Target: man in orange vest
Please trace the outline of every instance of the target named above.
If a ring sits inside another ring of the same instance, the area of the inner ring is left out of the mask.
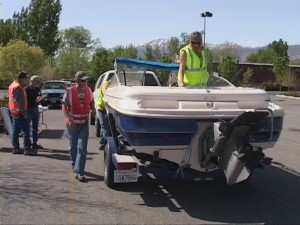
[[[84,175],[85,169],[87,150],[88,139],[89,133],[89,124],[88,120],[90,111],[95,114],[95,110],[93,96],[91,88],[87,86],[87,81],[88,77],[86,75],[83,71],[78,71],[75,76],[76,84],[68,88],[65,93],[62,102],[62,110],[66,119],[66,133],[69,140],[69,150],[72,168],[75,173],[75,177],[80,181],[85,181],[86,179]]]
[[[28,75],[24,72],[20,72],[17,76],[17,80],[11,83],[8,90],[9,104],[9,110],[12,117],[13,126],[12,137],[12,144],[13,148],[12,153],[15,154],[23,154],[23,150],[20,149],[19,142],[19,134],[22,129],[23,135],[24,155],[32,155],[30,135],[30,131],[27,119],[28,118],[27,111],[27,97],[26,92],[24,88],[27,82]]]

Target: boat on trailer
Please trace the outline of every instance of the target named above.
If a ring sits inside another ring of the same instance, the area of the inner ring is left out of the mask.
[[[207,86],[187,87],[162,86],[153,69],[177,71],[179,64],[171,64],[125,58],[115,58],[115,64],[116,73],[111,80],[111,84],[107,90],[104,97],[112,135],[108,140],[104,153],[104,180],[108,187],[113,187],[116,183],[137,182],[140,174],[151,172],[157,174],[167,174],[184,179],[198,179],[204,176],[224,172],[228,185],[242,182],[250,178],[254,168],[262,168],[264,163],[270,163],[270,159],[264,156],[263,149],[272,148],[279,138],[282,128],[284,113],[283,108],[273,103],[266,91],[253,88],[235,86],[225,79],[215,74],[210,75]]]

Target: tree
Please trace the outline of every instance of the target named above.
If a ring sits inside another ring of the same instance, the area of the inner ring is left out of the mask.
[[[66,29],[60,32],[59,34],[61,41],[60,49],[61,48],[86,48],[93,44],[92,35],[90,31],[81,26],[75,26],[77,27],[72,27],[68,29]]]
[[[251,67],[250,69],[249,66],[246,71],[246,72],[243,73],[242,78],[243,76],[242,81],[242,83],[247,86],[251,84],[251,79],[253,75],[253,71]]]
[[[0,76],[2,80],[7,80],[11,81],[15,79],[16,74],[21,71],[26,71],[30,74],[39,74],[41,68],[45,65],[46,61],[46,57],[42,49],[38,47],[33,47],[24,42],[25,41],[11,41],[5,46],[0,48]]]
[[[4,45],[5,46],[12,38],[13,40],[13,28],[12,21],[9,19],[5,21],[1,19],[0,22],[0,44]]]
[[[113,69],[113,65],[112,63],[113,57],[111,53],[106,49],[102,47],[97,49],[96,50],[96,51],[92,58],[91,62],[90,63],[90,68],[92,76],[98,77],[100,75],[106,71]]]
[[[290,91],[290,89],[292,86],[295,90],[295,88],[299,83],[299,81],[294,73],[289,70],[290,71],[287,71],[283,77],[283,81],[282,84],[288,87],[288,91]]]
[[[277,57],[273,64],[273,71],[276,77],[276,78],[279,82],[283,82],[285,76],[288,71],[289,67],[289,61],[288,57],[284,56],[282,57]],[[280,89],[281,91],[281,87],[280,85]]]
[[[213,59],[211,60],[214,62],[220,62],[221,59],[225,57],[231,57],[232,59],[239,60],[239,55],[240,47],[236,44],[231,43],[227,42],[225,44],[214,46],[215,47],[211,48],[212,56]]]
[[[58,26],[59,22],[60,14],[62,7],[59,0],[31,0],[29,7],[25,9],[23,7],[20,13],[14,13],[13,18],[14,31],[14,35],[15,39],[23,40],[33,46],[38,46],[43,49],[47,56],[54,56],[58,48],[60,41],[57,35],[58,31]]]
[[[89,67],[89,53],[87,49],[73,48],[67,48],[60,51],[58,56],[55,61],[56,61],[56,66],[58,70],[58,72],[61,78],[74,78],[74,74],[79,70],[88,71]]]
[[[276,58],[276,54],[274,50],[271,48],[264,48],[259,50],[255,53],[251,54],[247,57],[247,62],[254,63],[268,63],[272,64],[273,63],[275,58]]]
[[[144,53],[146,61],[147,60],[154,60],[154,56],[153,49],[151,45],[147,44],[146,47],[145,53]]]
[[[285,42],[281,39],[278,40],[280,41],[274,41],[270,44],[268,46],[269,49],[273,49],[274,53],[275,53],[276,57],[288,57],[288,46],[287,42]]]
[[[220,64],[218,66],[218,70],[221,76],[227,79],[232,82],[233,82],[236,77],[236,66],[235,61],[229,56],[227,56],[222,58]]]
[[[165,56],[169,59],[172,59],[171,63],[172,61],[174,62],[177,57],[179,53],[180,48],[180,44],[179,39],[175,37],[171,37],[171,38],[167,43],[167,56]]]

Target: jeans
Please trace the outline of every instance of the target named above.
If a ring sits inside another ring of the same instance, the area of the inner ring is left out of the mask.
[[[18,149],[20,148],[19,141],[19,134],[22,129],[23,135],[23,140],[24,150],[30,150],[31,148],[30,132],[27,119],[26,119],[21,115],[16,118],[12,118],[13,125],[12,134],[12,143],[13,149]]]
[[[40,115],[38,106],[34,106],[36,107],[32,107],[28,108],[27,113],[28,111],[28,120],[29,128],[31,125],[31,129],[32,143],[34,145],[36,145],[38,140],[38,126]]]
[[[106,112],[107,111],[101,110],[97,110],[97,116],[99,120],[101,128],[100,133],[101,133],[100,137],[100,141],[99,144],[101,145],[105,145],[107,141],[106,139],[111,136],[111,133],[108,118]]]
[[[87,121],[81,126],[73,125],[75,126],[71,127],[68,125],[66,125],[66,134],[69,140],[69,150],[71,162],[71,164],[76,174],[84,175],[85,166],[86,162],[87,150],[87,145],[88,141],[89,131],[88,121]]]

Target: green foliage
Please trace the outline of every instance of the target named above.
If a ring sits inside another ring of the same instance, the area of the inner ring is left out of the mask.
[[[93,43],[92,39],[92,35],[89,30],[86,29],[81,26],[76,26],[78,27],[73,27],[60,32],[59,34],[61,41],[60,48],[85,48],[92,44]]]
[[[235,61],[229,56],[225,56],[227,57],[223,57],[217,68],[221,76],[227,79],[232,82],[233,82],[236,77],[236,66]]]
[[[229,57],[230,57],[233,59],[237,60],[239,59],[239,55],[240,47],[236,44],[231,43],[227,42],[225,44],[214,46],[211,50],[212,54],[211,54],[213,63],[214,62],[220,62],[222,58]]]
[[[282,38],[278,41],[274,41],[270,44],[269,44],[267,48],[261,49],[259,50],[255,53],[251,54],[247,57],[247,61],[251,63],[269,63],[271,64],[275,62],[278,56],[279,57],[286,57],[288,60],[288,46],[287,42],[283,42]]]
[[[11,81],[15,79],[18,72],[22,71],[26,71],[30,74],[38,74],[41,68],[45,65],[46,61],[46,57],[41,48],[37,47],[32,47],[23,41],[11,41],[5,46],[0,48],[0,76],[2,80],[7,80]]]
[[[288,90],[289,92],[291,87],[292,89],[293,87],[294,91],[299,83],[299,80],[297,78],[295,74],[290,71],[288,71],[284,74],[282,84],[283,85],[288,87]]]
[[[170,59],[172,59],[171,63],[172,62],[174,62],[176,58],[176,56],[178,56],[180,48],[180,44],[179,39],[175,37],[170,37],[172,38],[168,41],[167,46],[167,53],[166,57]]]
[[[74,48],[67,48],[60,51],[58,56],[56,59],[56,66],[58,70],[58,72],[61,78],[73,78],[75,73],[80,70],[87,71],[89,68],[89,53],[86,49]]]
[[[112,55],[107,49],[103,48],[98,48],[93,56],[91,61],[90,64],[91,75],[97,77],[106,71],[113,69],[113,65],[112,63],[113,57]]]
[[[289,67],[289,60],[287,56],[282,56],[284,57],[277,57],[274,62],[273,67],[273,71],[275,75],[277,80],[281,82],[282,82],[285,75],[288,71]]]
[[[1,44],[5,46],[12,38],[13,40],[13,28],[12,21],[10,19],[5,21],[1,19],[0,22],[0,44]]]
[[[247,57],[247,61],[251,63],[267,63],[271,64],[273,63],[275,58],[276,58],[276,54],[274,50],[270,48],[259,49],[256,53],[251,54]]]
[[[31,0],[29,7],[25,9],[23,7],[20,13],[14,13],[13,18],[13,29],[14,39],[22,40],[28,43],[33,46],[38,46],[49,56],[54,56],[58,48],[60,40],[57,36],[59,19],[61,8],[60,0]]]
[[[251,84],[251,80],[253,75],[253,71],[251,67],[250,69],[249,66],[246,71],[247,72],[244,72],[242,76],[243,76],[243,82],[242,80],[243,85],[246,85],[247,86]]]
[[[274,41],[270,44],[268,46],[269,49],[273,49],[273,50],[275,53],[276,57],[288,57],[288,46],[287,42],[285,42],[281,39],[278,40],[280,41]]]

